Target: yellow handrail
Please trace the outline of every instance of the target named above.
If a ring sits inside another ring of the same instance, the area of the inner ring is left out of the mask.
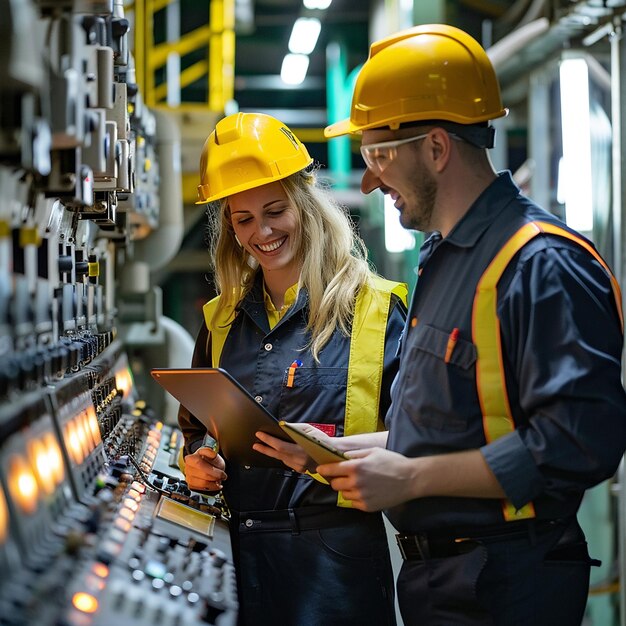
[[[135,0],[126,4],[125,11],[134,11],[135,22],[133,55],[135,59],[136,81],[147,105],[154,106],[165,101],[167,94],[167,87],[164,81],[156,84],[156,72],[166,64],[168,56],[173,53],[178,54],[181,58],[200,49],[206,48],[207,58],[192,65],[181,72],[180,79],[181,88],[187,86],[207,75],[207,92],[206,103],[211,111],[223,112],[228,101],[234,98],[235,18],[235,9],[234,0],[212,0],[210,4],[209,22],[182,36],[179,41],[159,44],[154,44],[154,19],[156,14],[167,7],[173,0]]]

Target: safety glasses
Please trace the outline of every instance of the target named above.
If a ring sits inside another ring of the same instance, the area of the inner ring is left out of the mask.
[[[383,142],[360,146],[361,154],[368,168],[378,177],[396,158],[399,146],[420,140],[426,138],[429,133],[425,133],[416,136],[403,139]]]

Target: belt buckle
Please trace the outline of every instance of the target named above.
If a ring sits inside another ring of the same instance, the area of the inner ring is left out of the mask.
[[[426,560],[429,554],[427,538],[423,535],[419,534],[407,535],[396,534],[396,541],[403,560],[415,560],[417,554],[421,560]],[[416,550],[416,554],[412,554],[405,549],[405,545]]]
[[[409,536],[405,535],[396,534],[396,542],[398,546],[402,559],[406,561],[407,560],[407,556],[406,551],[405,551],[403,542],[409,538]]]

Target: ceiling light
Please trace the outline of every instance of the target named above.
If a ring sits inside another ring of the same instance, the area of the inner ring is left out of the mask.
[[[281,78],[286,84],[293,85],[298,85],[303,82],[307,72],[309,63],[309,59],[307,55],[301,54],[286,54],[283,60],[281,71]]]
[[[298,18],[294,24],[288,45],[289,51],[295,54],[310,54],[314,49],[320,33],[321,27],[320,19],[315,18]]]
[[[584,231],[591,231],[593,227],[593,216],[591,166],[591,147],[588,66],[584,58],[565,58],[560,65],[561,118],[562,128],[563,156],[559,169],[559,194],[564,201],[566,222],[573,228]]]
[[[328,8],[333,0],[303,0],[303,4],[305,8],[310,9],[318,9],[323,10]]]

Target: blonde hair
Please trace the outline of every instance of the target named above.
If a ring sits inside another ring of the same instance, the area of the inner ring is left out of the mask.
[[[366,247],[355,231],[347,211],[334,200],[327,189],[320,185],[314,170],[303,170],[280,181],[297,218],[295,241],[296,258],[301,262],[299,288],[307,289],[309,314],[306,328],[311,334],[310,343],[302,348],[310,347],[315,360],[319,362],[319,353],[337,328],[347,336],[350,332],[357,293],[366,284],[371,285],[373,273],[368,264]],[[258,270],[250,265],[248,253],[238,245],[230,218],[228,197],[219,202],[219,207],[209,208],[210,234],[210,250],[216,286],[220,299],[215,311],[213,324],[227,307],[233,310],[251,289]]]

